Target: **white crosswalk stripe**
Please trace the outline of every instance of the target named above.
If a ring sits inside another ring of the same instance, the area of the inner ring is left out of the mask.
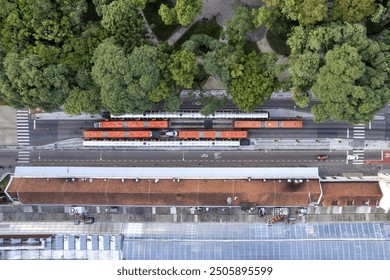
[[[18,145],[21,146],[29,146],[30,142],[29,141],[29,111],[27,110],[17,110],[17,137]],[[24,161],[23,159],[23,163],[29,163]],[[21,162],[20,159],[19,157],[19,162]],[[28,157],[28,162],[29,160],[29,155]]]
[[[29,163],[30,161],[30,151],[26,150],[23,150],[18,152],[18,163]]]
[[[353,132],[353,138],[356,139],[365,139],[365,124],[356,124],[358,125],[354,125]],[[363,147],[361,148],[356,148],[354,149],[352,154],[358,156],[358,159],[354,159],[352,162],[352,164],[364,164],[364,149]]]

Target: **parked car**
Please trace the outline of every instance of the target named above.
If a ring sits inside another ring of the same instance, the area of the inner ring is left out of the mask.
[[[317,155],[317,160],[322,160],[323,161],[328,159],[328,156],[326,155]]]
[[[120,211],[119,207],[113,206],[109,206],[111,207],[108,207],[109,212],[111,213],[115,213],[115,214],[120,212]]]

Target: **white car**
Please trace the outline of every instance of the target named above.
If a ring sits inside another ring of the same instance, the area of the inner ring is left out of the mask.
[[[358,160],[359,158],[359,156],[357,155],[347,155],[347,160]]]
[[[164,134],[167,136],[172,137],[177,137],[179,133],[177,132],[179,131],[168,131]]]

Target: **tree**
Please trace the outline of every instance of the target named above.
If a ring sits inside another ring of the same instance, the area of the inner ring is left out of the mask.
[[[307,51],[294,60],[289,69],[292,76],[293,92],[293,97],[297,104],[301,107],[305,107],[310,101],[309,97],[308,92],[311,88],[316,78],[316,75],[320,66],[321,57],[316,53]]]
[[[183,49],[179,51],[172,54],[168,68],[172,75],[173,80],[180,86],[187,88],[191,88],[193,84],[194,77],[198,71],[198,65],[196,59],[195,54],[187,49]]]
[[[15,53],[8,53],[4,60],[4,75],[0,76],[1,79],[0,84],[1,90],[4,95],[6,100],[9,104],[18,108],[35,108],[40,107],[47,111],[51,111],[61,106],[69,93],[69,87],[67,79],[68,69],[62,64],[44,64],[37,55],[31,55],[23,57]]]
[[[95,114],[99,113],[101,108],[100,95],[99,91],[93,90],[81,90],[80,88],[76,88],[71,90],[69,95],[64,104],[64,111],[69,114],[75,114],[75,115],[83,113]]]
[[[58,0],[19,0],[13,1],[1,0],[0,4],[3,10],[0,15],[0,19],[2,23],[0,27],[1,31],[1,42],[6,51],[19,51],[29,46],[34,45],[38,42],[47,45],[60,47],[63,41],[77,33],[82,26],[81,17],[87,10],[87,4],[86,0],[70,0],[66,1]]]
[[[253,19],[253,23],[256,28],[260,27],[261,25],[265,25],[269,30],[277,20],[282,17],[282,14],[280,9],[274,9],[264,6],[263,6],[258,9],[253,9],[252,12]]]
[[[72,73],[76,73],[81,68],[89,69],[90,72],[92,65],[91,61],[93,54],[97,46],[108,36],[108,32],[99,24],[95,22],[89,22],[79,36],[75,36],[70,38],[64,42],[60,55],[60,61],[65,64]]]
[[[305,26],[307,25],[311,25],[316,24],[323,21],[327,18],[328,6],[328,1],[326,0],[304,0],[301,5],[300,8],[300,12],[298,16],[298,20],[300,24]]]
[[[239,44],[243,44],[246,40],[246,34],[251,31],[253,31],[255,27],[253,23],[252,12],[245,6],[238,6],[235,10],[232,18],[227,22],[226,27],[226,35],[230,43],[234,45]]]
[[[131,107],[132,102],[126,92],[127,88],[126,83],[124,78],[126,73],[130,72],[130,66],[127,58],[124,52],[124,50],[114,44],[112,39],[107,39],[99,45],[95,51],[93,59],[94,64],[92,68],[92,76],[95,82],[99,86],[101,93],[101,99],[103,107],[115,114],[121,114],[126,113],[128,107]]]
[[[159,11],[158,11],[163,20],[166,25],[171,25],[177,23],[181,24],[183,26],[187,26],[195,21],[197,15],[201,13],[202,7],[202,0],[177,0],[174,7],[170,9],[164,4],[161,5]]]
[[[242,48],[236,48],[230,45],[225,45],[225,46],[209,52],[204,56],[203,65],[205,70],[207,74],[214,76],[218,76],[222,80],[227,87],[232,79],[241,75],[244,68],[244,52]]]
[[[159,9],[158,12],[161,17],[162,21],[167,25],[173,25],[177,23],[178,21],[176,11],[172,8],[171,10],[167,5],[163,4],[162,4]]]
[[[101,24],[110,34],[114,38],[116,43],[124,48],[127,53],[130,53],[134,47],[142,45],[146,43],[145,35],[147,32],[144,25],[145,23],[136,6],[132,4],[131,0],[118,0],[102,7],[102,16]]]
[[[218,110],[224,107],[227,101],[227,99],[226,97],[222,98],[220,98],[213,96],[203,96],[201,100],[204,105],[202,109],[200,111],[201,114],[206,116],[211,115],[217,111]]]
[[[146,5],[150,3],[155,2],[155,0],[130,0],[133,5],[142,8],[140,9],[144,9]]]
[[[367,122],[372,119],[376,111],[386,104],[388,97],[388,70],[390,66],[389,62],[389,46],[384,42],[368,39],[365,33],[365,29],[361,24],[338,23],[331,23],[320,26],[307,28],[295,27],[288,41],[292,50],[292,56],[290,56],[290,70],[292,74],[293,90],[293,96],[299,106],[306,106],[309,100],[308,90],[312,90],[315,96],[321,100],[321,104],[313,109],[314,114],[321,114],[315,120],[326,120],[330,118],[337,120],[342,120],[354,123]],[[372,102],[368,101],[371,97]]]
[[[180,94],[175,90],[176,91],[171,91],[170,95],[164,100],[164,104],[163,105],[165,110],[169,112],[174,112],[178,110],[183,102],[184,101],[180,98]]]
[[[328,5],[328,0],[288,0],[284,1],[274,0],[264,0],[265,5],[254,11],[254,22],[256,26],[260,26],[261,24],[265,24],[269,29],[275,21],[279,19],[284,20],[286,19],[280,19],[283,17],[294,21],[298,21],[301,26],[313,25],[324,21],[327,19]]]
[[[176,12],[178,21],[182,26],[186,26],[195,21],[197,15],[201,13],[202,7],[202,0],[177,0],[174,8]]]
[[[242,110],[248,112],[252,111],[260,104],[264,102],[265,98],[270,96],[279,86],[278,81],[276,77],[277,73],[275,65],[276,59],[275,55],[271,54],[257,54],[253,52],[245,57],[243,74],[232,80],[229,87],[229,92],[233,98],[233,102]]]
[[[315,95],[322,101],[313,112],[315,114],[319,112],[321,116],[317,118],[323,120],[326,112],[328,116],[335,120],[341,120],[353,123],[366,123],[374,118],[375,114],[387,101],[390,97],[390,91],[387,87],[383,87],[385,81],[388,81],[388,76],[383,76],[378,80],[377,74],[381,75],[382,70],[371,68],[372,65],[366,65],[365,60],[371,56],[377,57],[379,56],[367,49],[367,54],[359,54],[358,49],[345,43],[340,46],[335,46],[335,48],[327,53],[325,57],[326,64],[320,70],[315,83],[312,88]],[[366,56],[369,52],[370,56]]]
[[[92,75],[94,80],[99,86],[101,90],[101,98],[103,106],[116,114],[129,113],[140,113],[146,110],[151,110],[155,108],[158,102],[163,101],[170,97],[171,92],[174,92],[174,85],[168,70],[168,63],[169,56],[161,52],[155,47],[147,45],[135,47],[131,54],[126,54],[124,50],[114,44],[112,39],[107,39],[100,45],[95,52],[94,59],[94,65],[92,69]]]
[[[204,49],[209,50],[215,50],[221,48],[224,44],[218,40],[211,37],[205,34],[194,34],[196,35],[192,35],[190,39],[186,41],[182,44],[182,48],[188,49],[189,50],[197,54],[202,55],[204,54]]]
[[[332,19],[335,20],[341,19],[345,21],[353,23],[354,22],[358,22],[367,17],[371,15],[375,12],[375,0],[335,0],[333,4],[332,13]]]

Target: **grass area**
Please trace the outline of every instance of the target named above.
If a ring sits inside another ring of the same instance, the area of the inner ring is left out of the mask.
[[[192,35],[197,34],[205,34],[213,38],[218,39],[219,39],[222,31],[222,27],[218,24],[215,18],[213,18],[207,21],[198,21],[193,24],[187,31],[175,44],[175,49],[179,49],[182,44],[186,41],[190,39]]]
[[[179,26],[180,25],[165,25],[160,16],[158,13],[161,4],[165,4],[169,7],[172,7],[172,2],[168,0],[156,0],[156,1],[148,4],[143,11],[145,17],[155,35],[159,41],[166,41],[171,35]]]
[[[10,181],[10,175],[7,175],[0,183],[0,188],[4,191],[6,187],[7,186],[9,181]]]

